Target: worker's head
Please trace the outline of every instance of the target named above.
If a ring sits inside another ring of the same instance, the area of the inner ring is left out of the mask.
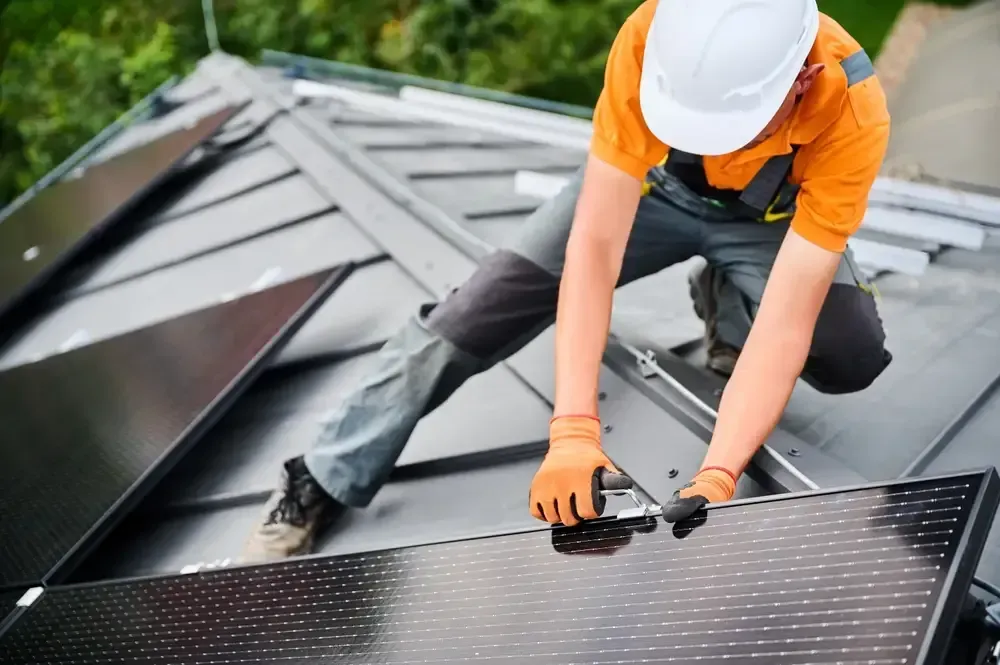
[[[647,127],[666,145],[688,153],[720,156],[758,143],[774,132],[791,115],[798,99],[807,91],[823,67],[805,63],[818,34],[819,14],[815,0],[659,0],[647,40],[640,89],[640,104]]]

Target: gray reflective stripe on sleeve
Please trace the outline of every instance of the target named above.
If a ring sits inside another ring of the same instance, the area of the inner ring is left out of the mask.
[[[841,65],[847,77],[848,86],[852,86],[865,80],[875,75],[875,72],[873,64],[865,50],[862,49],[841,60]]]

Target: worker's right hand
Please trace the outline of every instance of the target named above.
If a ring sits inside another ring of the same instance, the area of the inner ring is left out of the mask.
[[[597,519],[603,511],[604,503],[599,492],[599,479],[603,470],[619,473],[601,449],[600,438],[600,423],[597,418],[586,416],[561,416],[550,420],[550,438],[549,449],[532,482],[529,497],[531,514],[537,519],[553,524],[561,523],[567,526],[573,526],[586,519]]]

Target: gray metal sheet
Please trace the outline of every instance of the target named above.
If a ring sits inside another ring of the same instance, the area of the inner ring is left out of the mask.
[[[372,370],[375,357],[367,356],[309,372],[301,376],[271,381],[235,408],[206,442],[204,455],[190,461],[190,472],[183,474],[185,484],[177,487],[178,498],[189,500],[201,497],[264,491],[274,488],[283,460],[308,451],[320,433],[324,415],[337,408],[344,395],[358,386]],[[508,447],[537,443],[543,448],[548,437],[549,408],[503,367],[495,367],[485,374],[474,378],[435,412],[421,420],[397,463],[398,467],[501,450]]]
[[[699,471],[707,449],[706,444],[677,420],[648,398],[636,395],[634,389],[622,378],[607,368],[602,368],[599,390],[604,397],[599,404],[602,422],[605,430],[601,439],[606,452],[618,466],[659,502],[664,502]],[[760,486],[747,476],[743,476],[738,484],[736,498],[751,498],[766,493]]]
[[[534,197],[517,194],[514,187],[514,173],[464,177],[460,179],[448,178],[423,178],[412,183],[413,190],[422,197],[438,205],[447,205],[458,213],[458,219],[468,216],[480,216],[508,208],[538,207],[542,201]]]
[[[515,238],[525,219],[523,216],[500,216],[466,221],[464,227],[475,236],[495,247],[505,246]]]
[[[397,127],[353,125],[344,125],[335,129],[339,135],[358,145],[372,149],[399,148],[406,147],[418,149],[428,147],[455,146],[500,147],[527,144],[504,136],[474,130],[444,126],[426,125],[416,125],[409,127]]]
[[[993,397],[967,422],[957,435],[926,469],[922,475],[930,476],[988,466],[1000,467],[1000,442],[997,434],[1000,430],[1000,394],[994,393]],[[1000,584],[1000,516],[995,520],[978,569],[978,576],[995,584]],[[995,364],[993,370],[995,375],[999,370]]]
[[[668,349],[704,336],[704,325],[694,314],[687,281],[687,276],[694,267],[703,263],[704,259],[694,258],[627,285],[617,290],[614,297],[614,308],[612,314],[612,332],[622,340],[643,350]]]
[[[425,177],[439,175],[473,175],[479,172],[509,171],[514,172],[520,169],[544,170],[554,168],[576,168],[583,162],[582,156],[578,153],[551,147],[534,146],[526,148],[496,149],[467,148],[463,147],[430,149],[422,151],[404,150],[378,150],[371,153],[373,158],[397,172],[410,177]]]
[[[421,304],[430,300],[426,292],[421,288],[392,261],[384,261],[373,265],[359,267],[321,309],[313,315],[284,350],[276,362],[278,366],[314,357],[346,352],[384,341],[398,330],[410,316],[414,315]]]
[[[388,115],[378,114],[349,107],[332,100],[317,98],[310,98],[303,101],[303,107],[307,109],[325,121],[335,124],[338,128],[350,126],[388,128],[406,131],[419,128],[425,124]],[[291,95],[291,83],[283,82],[288,84],[280,86],[283,94]]]
[[[527,492],[541,457],[496,464],[455,474],[426,477],[387,483],[364,510],[350,510],[334,529],[322,535],[315,550],[323,554],[338,554],[445,539],[468,537],[539,524],[528,512]],[[181,571],[185,566],[236,559],[252,528],[261,515],[261,506],[252,505],[161,520],[138,515],[123,525],[91,560],[92,566],[76,579],[87,580]],[[609,513],[628,506],[624,500],[613,496],[607,504]]]
[[[251,190],[265,183],[294,173],[295,169],[287,159],[278,151],[272,148],[265,148],[227,160],[199,181],[174,204],[163,211],[161,217],[175,217],[199,208]]]
[[[804,385],[798,385],[784,419],[786,426],[810,442],[823,446],[828,453],[870,478],[896,477],[993,375],[1000,364],[1000,288],[991,281],[975,284],[962,275],[936,268],[932,278],[917,283],[895,275],[881,280],[879,286],[883,298],[880,308],[887,331],[887,345],[894,355],[893,363],[871,387],[859,393],[839,396],[821,395]]]
[[[154,226],[102,262],[75,291],[88,291],[150,271],[243,239],[258,235],[294,221],[314,215],[329,207],[324,200],[303,176],[294,176],[264,186],[244,195]]]
[[[6,349],[0,360],[0,368],[9,367],[52,354],[71,340],[88,343],[164,320],[241,293],[253,287],[262,287],[287,281],[346,261],[369,258],[378,252],[343,216],[331,214],[131,281],[72,300],[39,320],[23,337]]]

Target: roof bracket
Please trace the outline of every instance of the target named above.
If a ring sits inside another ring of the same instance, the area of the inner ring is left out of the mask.
[[[646,350],[643,354],[636,358],[636,361],[642,377],[648,379],[658,374],[656,356],[652,350]]]

